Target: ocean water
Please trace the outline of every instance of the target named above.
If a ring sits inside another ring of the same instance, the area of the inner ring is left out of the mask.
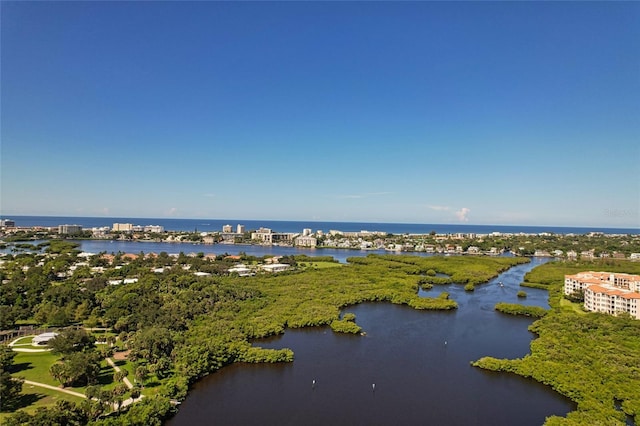
[[[195,231],[202,232],[221,231],[224,225],[231,225],[235,231],[237,224],[243,224],[248,232],[262,227],[269,228],[276,232],[301,232],[305,228],[327,232],[331,230],[339,230],[344,232],[371,231],[379,231],[394,234],[426,234],[432,232],[440,234],[465,233],[488,234],[493,232],[508,233],[521,233],[534,234],[546,232],[557,234],[585,234],[591,232],[602,232],[608,234],[640,234],[640,228],[567,227],[547,226],[522,226],[451,224],[374,223],[360,222],[283,221],[263,220],[215,219],[136,218],[105,217],[24,216],[3,216],[2,219],[13,219],[18,227],[25,227],[38,226],[53,227],[63,224],[77,224],[85,228],[102,227],[112,227],[114,223],[130,223],[134,225],[161,225],[168,231]]]

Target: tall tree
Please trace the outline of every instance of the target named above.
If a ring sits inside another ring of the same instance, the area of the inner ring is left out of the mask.
[[[22,391],[23,379],[12,377],[9,371],[12,365],[15,354],[10,347],[0,346],[0,410],[5,411],[11,411],[19,400],[21,391]]]
[[[94,348],[95,338],[83,329],[65,329],[59,333],[56,337],[52,339],[48,342],[48,346],[51,348],[53,353],[60,354],[66,356],[76,352],[81,352],[91,350]]]

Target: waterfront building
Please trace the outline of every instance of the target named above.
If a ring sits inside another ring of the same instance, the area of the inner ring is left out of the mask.
[[[245,232],[245,226],[241,224],[238,224],[237,227],[236,233],[239,234],[244,234]]]
[[[15,227],[15,221],[10,219],[1,219],[0,222],[0,227],[4,227],[8,228]]]
[[[628,313],[633,319],[640,319],[640,293],[621,289],[611,286],[603,286],[595,284],[586,287],[584,294],[584,306],[586,310],[593,312],[599,312],[611,315],[617,315],[621,313]]]
[[[82,226],[80,225],[70,225],[67,224],[63,225],[59,225],[58,228],[58,233],[62,235],[74,235],[82,233]]]
[[[310,236],[312,233],[312,229],[308,228],[304,228],[306,229],[303,229],[302,235],[305,236]]]
[[[117,232],[132,232],[133,230],[133,224],[129,223],[114,223],[112,229],[112,231]]]
[[[582,292],[584,293],[584,306],[587,311],[598,312],[614,315],[624,312],[630,314],[633,318],[640,319],[640,275],[635,275],[623,273],[599,272],[587,271],[571,275],[565,275],[564,295],[572,295]]]
[[[232,226],[228,224],[222,227],[222,232],[225,233],[232,233]]]
[[[286,243],[291,243],[298,234],[294,233],[275,233],[270,229],[261,227],[256,231],[251,234],[251,240],[257,240],[265,244]]]
[[[304,247],[316,247],[317,245],[317,240],[316,238],[309,235],[304,235],[303,233],[303,235],[296,238],[295,238],[294,242],[295,246]]]
[[[157,233],[164,233],[164,227],[160,225],[146,225],[144,228],[144,232]]]

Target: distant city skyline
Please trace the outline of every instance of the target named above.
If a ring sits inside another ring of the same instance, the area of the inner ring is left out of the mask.
[[[640,227],[640,15],[638,2],[2,2],[0,216],[24,215],[409,223],[566,226]]]

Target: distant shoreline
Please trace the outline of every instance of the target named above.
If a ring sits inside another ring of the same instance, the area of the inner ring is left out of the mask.
[[[162,225],[166,231],[203,232],[210,232],[221,231],[223,226],[228,224],[234,226],[238,224],[243,224],[247,230],[256,229],[263,227],[270,228],[277,232],[300,232],[305,228],[319,229],[324,231],[335,230],[350,232],[366,230],[374,232],[379,231],[394,234],[426,234],[433,232],[440,234],[473,233],[477,234],[508,233],[538,234],[542,233],[565,234],[586,234],[592,232],[600,232],[606,234],[640,234],[640,228],[632,228],[626,227],[620,228],[589,226],[541,226],[519,225],[488,225],[456,224],[432,224],[353,222],[311,221],[259,220],[224,219],[129,218],[123,217],[42,216],[16,216],[2,215],[2,219],[10,219],[15,221],[17,227],[30,227],[34,226],[53,227],[64,224],[76,224],[87,228],[111,226],[115,223],[131,223],[135,225]]]

